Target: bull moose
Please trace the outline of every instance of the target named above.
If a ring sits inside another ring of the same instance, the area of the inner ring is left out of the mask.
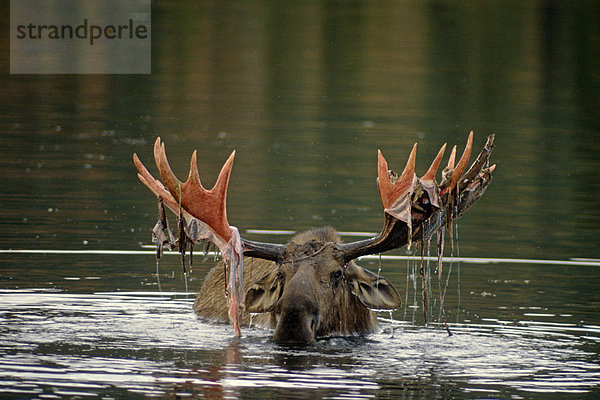
[[[133,160],[139,172],[138,177],[169,209],[179,216],[180,234],[176,242],[167,227],[164,211],[154,230],[157,243],[178,244],[185,251],[186,241],[195,243],[206,239],[217,245],[223,256],[223,264],[212,269],[207,275],[194,304],[194,310],[200,317],[219,322],[231,321],[236,336],[241,336],[240,325],[247,325],[253,313],[253,324],[274,329],[274,341],[285,344],[308,344],[321,337],[372,333],[377,327],[376,310],[393,310],[400,306],[401,300],[397,291],[388,280],[357,265],[353,260],[365,255],[380,253],[401,247],[413,241],[426,241],[461,215],[482,196],[490,182],[495,165],[489,166],[489,159],[494,143],[494,135],[490,135],[476,160],[465,173],[472,147],[473,137],[472,131],[460,160],[455,165],[456,151],[455,145],[439,184],[434,179],[445,150],[444,144],[426,173],[420,179],[415,175],[416,143],[412,149],[406,166],[400,176],[390,171],[382,153],[378,152],[378,185],[384,210],[384,227],[376,237],[349,243],[342,243],[336,231],[329,227],[312,230],[298,234],[285,245],[253,241],[242,238],[236,228],[228,224],[226,213],[226,192],[235,154],[235,150],[224,165],[213,188],[207,191],[200,182],[195,150],[192,155],[189,178],[183,183],[175,177],[167,161],[164,144],[158,137],[154,146],[154,158],[164,185],[152,176],[134,153]],[[252,278],[244,272],[244,259],[252,264]]]

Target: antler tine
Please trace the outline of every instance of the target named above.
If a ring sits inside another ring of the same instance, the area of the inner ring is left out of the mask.
[[[380,151],[378,151],[378,183],[382,202],[385,210],[389,209],[394,206],[397,201],[404,195],[413,189],[415,173],[414,172],[415,168],[417,144],[415,142],[406,165],[400,177],[394,182],[391,181],[389,175],[387,162]]]
[[[456,155],[457,147],[458,146],[454,145],[450,154],[447,166],[448,169],[454,169],[455,167],[455,159]]]
[[[244,255],[274,261],[278,261],[285,248],[285,245],[262,242],[252,241],[242,238],[242,243]],[[236,152],[234,150],[224,165],[213,188],[209,192],[213,193],[219,198],[223,198],[223,205],[224,223],[227,224],[226,213],[226,193],[233,163]],[[192,166],[190,169],[190,175],[188,180],[197,180],[197,183],[201,185],[199,175],[197,171],[196,152],[193,153]]]
[[[484,165],[488,163],[490,154],[493,151],[495,136],[496,135],[492,134],[487,137],[486,142],[482,150],[467,172],[462,176],[462,180],[458,186],[458,190],[460,191],[477,176],[482,169]],[[490,173],[494,170],[490,168]]]
[[[197,154],[195,150],[192,155],[189,175],[187,181],[182,183],[178,180],[172,171],[167,159],[164,145],[158,137],[154,147],[155,160],[164,183],[170,193],[178,204],[192,216],[206,224],[216,235],[220,239],[227,243],[231,239],[232,231],[228,223],[226,213],[226,193],[235,154],[234,150],[221,169],[215,186],[211,190],[207,190],[201,185],[197,167]]]
[[[436,157],[433,161],[430,167],[426,173],[422,178],[419,179],[422,181],[433,181],[434,179],[446,149],[447,143],[443,143],[445,144],[440,148]]]
[[[441,148],[438,153],[436,157],[433,161],[430,167],[423,177],[419,179],[424,191],[427,193],[429,200],[433,206],[439,208],[439,197],[436,189],[435,176],[436,174],[446,149],[446,142]]]
[[[470,131],[465,149],[452,175],[451,185],[450,186],[450,190],[454,189],[462,174],[466,168],[471,155],[473,140],[473,131]]]
[[[165,205],[174,212],[177,213],[178,205],[177,201],[173,197],[158,180],[153,177],[139,159],[137,154],[133,153],[133,159],[134,163],[139,172],[138,177],[142,183],[146,186],[156,195],[160,197]]]
[[[181,183],[176,177],[172,171],[166,157],[164,143],[161,142],[161,138],[157,136],[154,146],[154,156],[157,168],[162,179],[166,187],[178,203],[179,201],[179,190],[172,190],[173,187],[177,188]]]
[[[454,168],[454,158],[455,154],[456,146],[454,146],[448,165],[448,170],[453,169],[449,184],[440,191],[440,195],[451,192],[456,186],[462,174],[466,168],[468,162],[471,154],[472,149],[473,137],[473,131],[470,131],[465,148],[461,157],[461,158]]]

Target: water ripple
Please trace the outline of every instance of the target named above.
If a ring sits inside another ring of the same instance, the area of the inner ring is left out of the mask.
[[[600,365],[597,360],[600,326],[524,320],[513,322],[489,319],[480,324],[451,324],[452,337],[440,327],[425,328],[382,318],[382,332],[363,338],[333,338],[318,341],[314,346],[298,349],[279,346],[272,341],[270,332],[259,329],[245,329],[243,339],[234,339],[229,326],[203,324],[191,312],[192,299],[181,293],[147,293],[143,292],[79,294],[46,291],[26,290],[0,292],[0,393],[4,397],[35,396],[82,397],[139,395],[144,397],[193,396],[239,397],[243,393],[275,397],[298,397],[307,390],[320,397],[347,398],[373,397],[380,393],[424,393],[428,395],[480,397],[483,393],[496,398],[516,394],[522,398],[534,393],[581,394],[596,390],[600,384]]]

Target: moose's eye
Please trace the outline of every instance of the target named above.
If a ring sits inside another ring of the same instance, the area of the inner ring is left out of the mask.
[[[332,280],[337,282],[338,281],[342,278],[342,271],[340,270],[334,271],[331,275]]]

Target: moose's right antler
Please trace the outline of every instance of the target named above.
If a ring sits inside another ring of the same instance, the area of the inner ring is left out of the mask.
[[[197,154],[195,150],[192,154],[188,179],[183,183],[176,178],[171,169],[166,157],[164,144],[159,138],[155,141],[154,150],[154,157],[162,179],[167,190],[155,179],[151,175],[134,153],[134,162],[138,169],[141,181],[157,195],[161,197],[165,203],[173,212],[178,213],[180,207],[189,215],[204,223],[214,235],[214,241],[228,243],[232,235],[232,230],[227,221],[226,210],[226,196],[227,188],[235,155],[234,150],[222,168],[216,183],[212,189],[208,190],[204,188],[200,180],[197,167]]]
[[[197,156],[195,150],[192,156],[189,175],[186,182],[179,181],[172,171],[166,157],[164,145],[158,137],[154,145],[154,157],[160,174],[165,186],[152,176],[140,161],[136,154],[133,155],[134,162],[139,172],[138,176],[142,182],[154,193],[175,213],[181,216],[186,221],[182,225],[186,231],[185,235],[194,243],[204,239],[210,240],[218,246],[224,258],[228,277],[226,285],[226,290],[229,307],[229,314],[236,336],[241,336],[240,325],[240,311],[239,304],[244,302],[243,273],[243,257],[242,252],[264,258],[275,260],[279,259],[284,246],[265,243],[258,243],[242,240],[237,229],[229,226],[226,213],[226,193],[235,154],[234,151],[225,163],[213,188],[208,190],[202,186],[197,167]],[[180,236],[180,246],[184,239]]]
[[[154,157],[164,185],[158,180],[153,177],[140,161],[136,154],[133,155],[134,162],[139,172],[138,177],[153,193],[161,198],[168,208],[177,215],[181,209],[188,226],[196,226],[194,235],[190,239],[195,242],[205,239],[212,240],[225,254],[227,244],[230,242],[233,232],[227,220],[226,207],[226,199],[227,189],[235,155],[235,151],[231,154],[220,171],[217,181],[212,189],[208,190],[204,188],[200,180],[197,165],[197,151],[193,152],[190,164],[190,171],[186,182],[179,181],[172,171],[167,159],[164,145],[159,136],[154,143]],[[251,241],[242,239],[242,245],[245,255],[277,261],[284,248],[283,245]],[[200,224],[201,228],[196,227]]]

